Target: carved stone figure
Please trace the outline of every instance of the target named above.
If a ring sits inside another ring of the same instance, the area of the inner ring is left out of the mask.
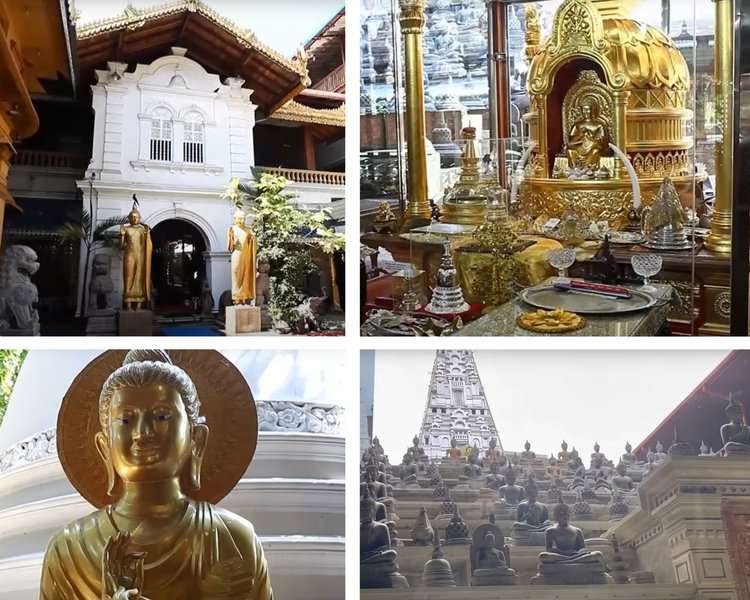
[[[637,461],[637,457],[632,451],[632,446],[628,441],[625,446],[625,453],[621,457],[621,462],[627,465],[625,466],[635,464]]]
[[[532,460],[536,459],[536,455],[531,449],[531,443],[527,440],[524,445],[524,450],[521,454],[521,458],[525,460]]]
[[[466,544],[470,543],[469,533],[469,529],[460,513],[458,505],[454,505],[454,513],[446,529],[446,544]]]
[[[744,423],[744,412],[742,404],[738,401],[730,394],[728,405],[725,409],[725,413],[729,417],[730,422],[722,426],[720,431],[722,440],[724,444],[723,451],[724,455],[734,455],[738,454],[745,455],[750,453],[750,428]]]
[[[498,489],[498,496],[504,500],[505,504],[513,506],[517,506],[525,496],[525,491],[523,487],[515,483],[517,476],[516,471],[510,466],[505,473],[505,484]]]
[[[530,580],[532,584],[558,585],[571,584],[575,585],[590,584],[602,584],[611,582],[611,578],[606,572],[607,568],[605,559],[602,553],[598,551],[587,552],[582,531],[570,524],[570,508],[564,504],[557,504],[554,509],[554,517],[556,525],[547,529],[546,534],[546,551],[539,554],[538,574]]]
[[[553,524],[549,521],[548,509],[544,504],[537,501],[538,489],[532,477],[526,485],[526,492],[527,498],[518,505],[517,512],[517,520],[512,527],[512,537],[516,545],[545,545],[545,540],[544,532]]]
[[[375,520],[375,514],[376,506],[367,486],[362,486],[362,497],[360,505],[360,587],[364,589],[379,588],[405,588],[409,587],[407,580],[398,572],[397,553],[391,546],[391,540],[388,526]]]
[[[270,280],[270,264],[266,257],[260,257],[258,260],[256,282],[256,306],[265,307],[269,304],[271,299]]]
[[[232,300],[235,305],[242,304],[249,300],[255,299],[256,293],[256,272],[257,244],[255,236],[246,225],[246,213],[238,209],[234,214],[233,222],[228,231],[228,250],[231,254]]]
[[[36,285],[31,282],[31,278],[39,269],[39,264],[36,252],[30,247],[22,245],[11,245],[6,248],[0,259],[0,334],[7,335],[15,333],[39,335],[39,317],[36,307],[38,300],[38,291]]]
[[[559,461],[565,463],[569,462],[571,458],[571,454],[568,450],[568,444],[564,439],[561,444],[561,450],[557,456]]]
[[[493,437],[489,443],[489,447],[486,451],[481,465],[485,468],[491,469],[493,465],[504,466],[507,462],[505,457],[502,452],[497,449],[497,440]]]
[[[271,600],[273,595],[263,550],[250,522],[197,497],[223,498],[233,488],[249,464],[255,446],[238,440],[230,449],[220,449],[221,463],[206,450],[210,441],[211,415],[217,415],[216,404],[233,415],[233,424],[217,421],[215,444],[227,444],[242,429],[249,440],[257,435],[253,412],[240,408],[253,402],[243,377],[210,353],[203,353],[200,366],[192,365],[201,377],[201,399],[211,401],[202,406],[194,380],[163,351],[130,350],[119,367],[111,371],[113,356],[101,355],[74,380],[60,410],[58,449],[67,477],[86,500],[99,507],[96,511],[73,522],[51,539],[42,566],[41,597],[58,600],[192,598],[205,600],[220,597]],[[214,393],[206,383],[208,369],[221,382]],[[98,390],[98,406],[90,401]],[[82,434],[93,438],[84,442]]]
[[[472,544],[470,552],[470,558],[472,577],[471,586],[504,585],[513,585],[517,583],[518,577],[515,570],[510,567],[510,549],[505,545],[503,533],[494,523],[489,523],[478,526],[472,537]]]
[[[594,451],[591,455],[591,461],[590,466],[591,470],[598,470],[602,468],[607,462],[606,456],[600,451],[600,446],[597,441],[594,446]]]
[[[451,438],[451,448],[447,452],[447,457],[453,461],[461,461],[463,458],[461,451],[457,446],[457,442],[455,438]]]
[[[612,479],[612,484],[615,489],[625,492],[632,492],[634,489],[633,479],[627,475],[627,467],[624,462],[620,462],[616,468],[616,475]]]
[[[111,278],[111,255],[103,253],[97,253],[92,260],[92,274],[89,289],[89,311],[100,311],[112,308],[111,296],[114,291],[114,283]]]
[[[122,252],[123,276],[123,309],[128,310],[148,309],[151,301],[151,277],[152,245],[150,228],[141,222],[141,216],[135,195],[133,206],[128,216],[128,225],[122,225],[120,229],[120,245]]]

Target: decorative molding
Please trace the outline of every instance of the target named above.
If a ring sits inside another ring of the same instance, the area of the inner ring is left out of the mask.
[[[52,428],[35,434],[20,441],[14,445],[0,452],[0,474],[17,467],[19,467],[50,456],[57,456],[56,435],[56,429]]]
[[[260,41],[251,30],[242,28],[206,5],[202,0],[175,0],[166,4],[140,9],[128,5],[125,10],[116,16],[84,24],[77,28],[77,36],[79,41],[112,31],[125,30],[134,30],[143,27],[148,21],[185,11],[201,15],[231,33],[244,47],[255,50],[300,76],[305,81],[308,77],[307,65],[302,62],[292,60],[285,57]]]
[[[339,127],[345,127],[345,119],[346,115],[345,104],[335,108],[329,109],[319,109],[306,106],[294,100],[291,100],[270,115],[272,118],[289,121],[314,124],[327,125]]]
[[[304,433],[342,434],[342,424],[343,408],[338,406],[282,401],[257,401],[259,431],[284,431]]]

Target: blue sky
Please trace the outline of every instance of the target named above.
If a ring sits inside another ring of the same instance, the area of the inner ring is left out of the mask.
[[[299,45],[304,43],[313,35],[339,10],[344,6],[344,0],[205,0],[206,4],[242,27],[251,29],[261,41],[282,54],[291,57]],[[136,8],[143,8],[166,3],[167,0],[89,0],[75,0],[75,5],[81,12],[80,24],[114,16],[122,12],[129,2]]]

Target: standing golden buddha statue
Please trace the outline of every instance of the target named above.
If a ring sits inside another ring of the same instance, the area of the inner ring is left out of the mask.
[[[250,522],[214,505],[230,492],[247,469],[257,443],[257,416],[252,396],[243,376],[225,359],[213,351],[176,351],[172,358],[163,351],[135,350],[128,352],[110,351],[93,360],[73,382],[65,397],[58,418],[58,454],[69,481],[98,510],[74,522],[53,537],[46,551],[42,573],[40,600],[272,600],[273,596],[263,549]],[[209,423],[217,441],[209,446]]]
[[[234,213],[233,222],[228,231],[228,249],[231,254],[231,270],[232,288],[231,286],[233,305],[243,304],[248,300],[254,300],[256,296],[256,270],[257,242],[255,236],[246,226],[246,213],[239,209]]]
[[[122,251],[123,269],[123,308],[133,310],[138,310],[149,306],[151,299],[151,269],[152,247],[150,228],[141,222],[141,215],[138,209],[138,202],[134,194],[133,201],[133,206],[128,216],[128,225],[122,225],[120,229],[120,246]]]

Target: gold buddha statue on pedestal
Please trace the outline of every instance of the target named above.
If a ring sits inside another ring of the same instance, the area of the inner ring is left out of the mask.
[[[257,416],[250,391],[241,374],[217,352],[176,352],[175,362],[163,351],[135,350],[127,353],[109,352],[92,361],[73,382],[63,402],[58,419],[58,454],[70,482],[98,510],[72,523],[52,538],[44,558],[40,599],[45,600],[219,600],[271,600],[273,595],[263,549],[252,525],[243,518],[213,505],[229,493],[249,465],[257,439]],[[215,444],[209,444],[209,425],[216,435]]]
[[[608,152],[608,138],[606,122],[600,118],[598,104],[591,99],[587,99],[580,105],[581,114],[574,124],[569,134],[569,139],[566,150],[569,168],[596,176],[601,166],[601,157]]]

